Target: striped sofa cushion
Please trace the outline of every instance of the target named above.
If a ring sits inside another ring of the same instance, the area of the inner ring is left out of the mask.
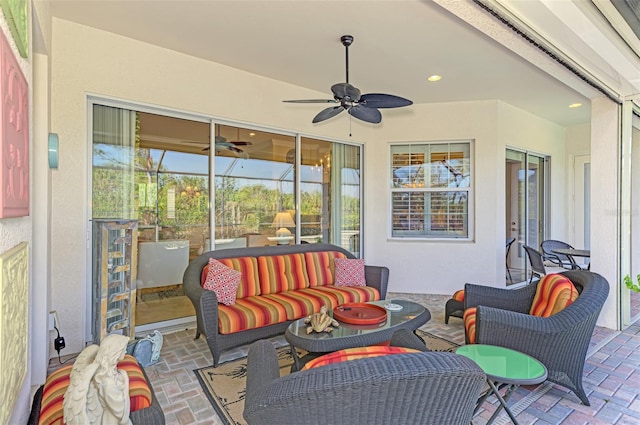
[[[305,257],[303,253],[288,254],[271,256],[261,256],[257,258],[258,266],[258,271],[261,294],[265,295],[309,287]]]
[[[306,363],[302,370],[307,370],[313,368],[351,360],[366,358],[376,357],[395,354],[417,353],[421,352],[411,348],[387,346],[367,346],[365,347],[358,347],[345,349],[333,352],[316,358]]]
[[[531,315],[542,317],[548,317],[559,312],[574,302],[578,297],[578,291],[570,280],[566,277],[560,274],[549,274],[544,276],[538,284],[532,305],[530,311]]]
[[[238,289],[236,299],[244,298],[253,296],[260,295],[260,290],[257,260],[255,257],[236,257],[238,258],[218,259],[218,261],[227,266],[242,273],[242,275]],[[207,264],[203,269],[201,276],[201,286],[206,279],[208,273],[209,265]]]
[[[376,288],[367,286],[361,287],[338,287],[331,285],[329,286],[325,286],[313,288],[315,290],[322,293],[331,295],[335,300],[334,307],[342,304],[354,302],[364,302],[380,300],[380,293]]]
[[[270,299],[283,305],[286,311],[287,316],[287,320],[296,320],[310,315],[314,313],[319,312],[322,306],[326,306],[329,311],[338,305],[336,299],[332,294],[316,290],[316,288],[307,288],[293,291],[287,291],[276,294],[265,295]]]
[[[335,271],[334,260],[337,258],[346,258],[346,255],[340,252],[334,251],[326,251],[322,252],[305,252],[305,258],[310,287],[333,285],[335,280]]]
[[[48,376],[45,382],[42,397],[40,413],[38,425],[63,425],[63,402],[66,391],[70,381],[70,376],[72,369],[72,365],[67,365],[57,370]],[[128,375],[129,379],[130,411],[134,411],[148,407],[151,405],[152,398],[150,389],[136,358],[130,355],[126,355],[124,359],[118,363],[118,368],[126,371]]]
[[[280,302],[263,295],[235,300],[235,304],[228,306],[222,304],[218,304],[218,326],[220,334],[229,334],[255,328],[258,328],[287,321],[287,312],[286,307]]]

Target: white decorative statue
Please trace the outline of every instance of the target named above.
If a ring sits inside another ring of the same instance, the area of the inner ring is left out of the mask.
[[[117,363],[124,358],[129,338],[122,335],[115,334],[106,336],[102,341],[100,347],[94,345],[86,348],[81,352],[72,369],[70,383],[63,401],[64,420],[69,425],[132,425],[129,416],[130,411],[129,384],[128,376],[125,371],[117,369]]]

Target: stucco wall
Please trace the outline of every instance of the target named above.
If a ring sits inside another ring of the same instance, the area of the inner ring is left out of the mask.
[[[4,253],[22,242],[28,242],[30,251],[32,248],[32,216],[24,217],[0,219],[0,253]],[[25,411],[29,407],[29,402],[31,383],[31,371],[27,370],[24,382],[16,399],[13,414],[8,423],[23,423],[26,418]],[[17,49],[5,17],[4,13],[0,13],[0,28],[7,39],[17,60],[23,74],[26,79],[30,89],[30,96],[32,87],[31,68],[31,63],[29,58],[26,59],[21,57]],[[32,135],[32,119],[31,114],[32,106],[32,102],[30,97],[29,105],[30,109],[29,114],[29,134]],[[30,136],[30,151],[29,162],[30,170],[32,170],[32,153],[33,149],[32,136]],[[27,364],[31,364],[31,345],[27,353]],[[31,260],[29,260],[30,275],[32,275],[32,269]],[[32,193],[33,183],[30,179],[30,192]],[[33,211],[32,199],[30,205],[31,211]],[[31,329],[31,323],[28,323],[29,329]]]

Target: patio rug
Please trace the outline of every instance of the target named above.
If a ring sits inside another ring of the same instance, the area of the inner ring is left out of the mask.
[[[246,385],[246,377],[247,357],[242,357],[220,364],[216,369],[211,366],[193,370],[210,402],[224,424],[231,425],[246,424],[242,415],[243,410]],[[427,347],[433,351],[451,351],[456,348],[457,344],[418,329],[417,334],[424,339]],[[281,376],[288,375],[293,362],[290,352],[290,347],[286,345],[277,349]],[[304,355],[304,351],[298,354]]]

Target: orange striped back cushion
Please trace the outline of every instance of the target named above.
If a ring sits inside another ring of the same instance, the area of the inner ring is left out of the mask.
[[[63,402],[66,391],[69,384],[72,365],[67,365],[57,370],[47,377],[44,386],[38,425],[63,425]],[[118,368],[126,371],[128,375],[129,379],[130,411],[134,411],[145,408],[150,406],[152,398],[151,391],[139,365],[134,356],[126,355],[124,359],[118,363]]]
[[[321,252],[305,252],[305,258],[310,287],[333,285],[335,280],[335,271],[334,260],[337,258],[346,258],[346,255],[340,252],[334,251],[325,251]]]
[[[261,293],[263,295],[304,288],[309,287],[305,258],[303,253],[296,253],[271,256],[262,256],[257,258],[258,264],[258,271]]]
[[[530,315],[541,317],[548,317],[559,312],[574,302],[578,297],[578,291],[570,280],[566,277],[560,274],[549,274],[544,276],[538,284],[536,292],[530,311]]]
[[[463,318],[467,339],[470,344],[475,344],[476,328],[476,314],[477,308],[473,306],[472,308],[468,308],[464,311]]]
[[[236,258],[218,259],[218,261],[230,268],[241,272],[242,275],[238,289],[236,299],[244,298],[261,294],[259,283],[257,259],[254,257],[238,257]],[[205,281],[208,273],[209,265],[207,264],[203,269],[201,276],[201,286]]]
[[[305,364],[302,370],[307,370],[313,368],[346,361],[364,358],[384,356],[385,355],[411,353],[419,353],[420,351],[413,349],[402,347],[384,346],[376,345],[374,346],[359,347],[340,350],[327,354],[314,359]]]
[[[463,289],[459,290],[458,290],[452,295],[452,299],[462,302],[464,302],[464,300],[465,290]]]

